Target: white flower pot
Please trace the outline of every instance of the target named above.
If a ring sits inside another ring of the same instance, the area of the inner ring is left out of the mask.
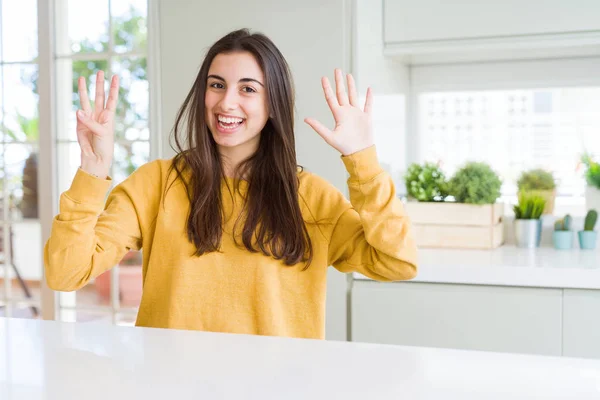
[[[542,219],[515,219],[514,222],[515,238],[517,247],[530,248],[535,248],[540,246],[542,229]]]
[[[594,209],[600,212],[600,189],[587,185],[586,187],[585,196],[586,206],[586,210]]]

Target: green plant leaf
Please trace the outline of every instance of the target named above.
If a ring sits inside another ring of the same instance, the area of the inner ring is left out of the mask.
[[[456,172],[449,183],[449,191],[458,203],[483,204],[490,204],[495,203],[500,196],[500,192],[502,181],[496,173],[488,164],[481,162],[469,162]]]
[[[518,190],[520,191],[543,190],[554,190],[556,187],[556,183],[552,172],[542,169],[538,168],[525,171],[522,173],[517,182]]]
[[[542,216],[546,203],[546,199],[539,195],[526,192],[520,192],[518,198],[519,196],[518,204],[514,206],[515,216],[516,219],[538,219]]]
[[[425,202],[442,201],[448,196],[448,183],[444,173],[436,164],[426,162],[421,165],[414,163],[410,165],[404,177],[406,189],[409,196],[419,201]]]
[[[596,162],[589,153],[584,153],[581,158],[581,162],[586,168],[585,177],[587,184],[600,190],[600,163]]]

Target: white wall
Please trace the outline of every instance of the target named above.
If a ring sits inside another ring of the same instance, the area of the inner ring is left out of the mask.
[[[409,67],[400,60],[384,56],[383,25],[383,0],[355,0],[352,62],[354,73],[361,96],[365,94],[367,87],[371,87],[375,96],[373,107],[373,118],[375,141],[381,165],[393,176],[397,189],[401,194],[405,191],[402,177],[406,168],[406,161],[407,135],[409,121],[407,117],[407,107],[409,95]]]
[[[218,2],[201,2],[194,0],[160,0],[159,4],[162,124],[165,140],[162,157],[169,157],[173,155],[167,140],[177,111],[198,72],[205,52],[220,37],[232,30],[245,27],[266,33],[281,50],[291,67],[297,95],[296,110],[296,137],[298,161],[309,170],[327,179],[346,194],[346,173],[338,152],[328,146],[321,137],[302,121],[308,115],[332,126],[333,120],[325,102],[320,84],[320,77],[327,74],[332,79],[334,68],[340,67],[348,71],[350,67],[350,2],[346,0],[259,0],[250,2],[239,0],[222,0]],[[327,338],[344,340],[346,336],[346,277],[333,270],[329,276],[327,307]]]

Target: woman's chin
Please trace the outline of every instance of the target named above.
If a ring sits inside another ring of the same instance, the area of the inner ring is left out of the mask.
[[[234,135],[226,137],[219,135],[212,135],[217,145],[221,150],[221,152],[229,153],[233,156],[234,153],[244,157],[247,157],[254,153],[258,148],[260,140],[260,135],[256,135],[255,137],[243,137],[240,135]]]
[[[241,142],[237,136],[238,135],[233,135],[225,136],[218,134],[213,134],[213,137],[215,141],[218,146],[227,147],[234,147],[238,146]]]

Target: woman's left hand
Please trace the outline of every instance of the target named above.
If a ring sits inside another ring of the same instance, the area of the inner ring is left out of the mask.
[[[353,77],[349,74],[347,75],[348,95],[345,89],[341,69],[335,69],[336,94],[334,94],[327,77],[322,77],[322,85],[327,103],[332,112],[335,122],[335,127],[333,131],[314,119],[307,117],[304,121],[309,125],[329,144],[345,156],[349,155],[370,147],[374,144],[371,119],[372,96],[370,87],[367,91],[365,105],[363,110],[359,107],[357,91]]]

